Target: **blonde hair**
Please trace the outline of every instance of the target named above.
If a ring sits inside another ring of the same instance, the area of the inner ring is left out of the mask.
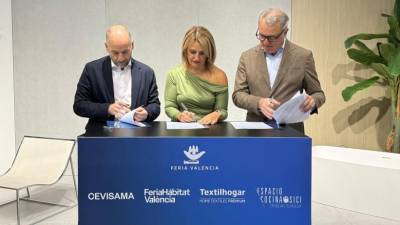
[[[206,58],[205,67],[206,69],[210,69],[213,65],[215,61],[216,55],[216,49],[214,39],[210,32],[205,28],[201,26],[192,26],[186,33],[183,40],[182,49],[182,61],[187,65],[189,64],[187,55],[187,51],[190,45],[197,41],[203,50],[207,59]]]

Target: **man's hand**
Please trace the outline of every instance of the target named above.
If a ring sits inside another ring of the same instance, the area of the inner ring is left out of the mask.
[[[118,101],[114,103],[110,105],[109,105],[108,109],[108,113],[111,115],[115,116],[118,120],[119,119],[125,114],[130,111],[131,111],[130,108],[129,104],[126,103],[121,101]]]
[[[211,113],[210,113],[205,116],[199,121],[198,121],[200,124],[207,125],[211,124],[212,125],[217,123],[221,115],[219,112],[215,111]]]
[[[281,103],[278,101],[272,98],[263,98],[259,100],[258,107],[263,114],[265,116],[269,119],[272,119],[274,111]]]
[[[303,112],[307,112],[314,108],[315,106],[315,101],[313,97],[309,95],[307,95],[307,97],[303,103],[300,107],[300,110]]]
[[[195,113],[187,111],[184,111],[179,114],[178,113],[177,119],[178,121],[183,122],[193,122],[195,118]]]
[[[135,109],[136,110],[134,116],[134,121],[138,121],[140,122],[146,120],[148,116],[148,112],[141,106]]]

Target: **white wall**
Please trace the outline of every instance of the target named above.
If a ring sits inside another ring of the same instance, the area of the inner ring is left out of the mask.
[[[2,127],[0,130],[0,175],[4,174],[11,165],[15,152],[15,133],[14,110],[14,98],[13,75],[12,32],[11,2],[11,0],[0,0],[0,75],[1,79],[0,86],[0,95],[2,99],[0,110],[0,118],[2,118]],[[0,189],[0,205],[11,200],[15,197],[15,192],[10,190]]]
[[[0,118],[2,118],[1,124],[0,135],[0,174],[3,174],[11,165],[13,157],[15,154],[15,134],[14,111],[14,98],[13,75],[13,66],[12,43],[12,28],[11,5],[11,0],[0,0],[0,75],[1,79],[0,86],[0,95],[2,98],[0,110]]]
[[[214,36],[217,48],[217,57],[216,64],[227,73],[229,81],[229,92],[232,93],[235,73],[240,53],[258,43],[255,37],[258,15],[262,10],[271,7],[281,7],[290,15],[291,0],[255,0],[249,1],[237,0],[225,1],[203,0],[98,0],[69,0],[37,0],[33,1],[13,0],[14,53],[15,69],[14,67],[16,109],[15,107],[17,143],[24,134],[73,138],[84,132],[85,120],[73,114],[72,105],[77,83],[85,63],[105,55],[104,42],[106,28],[111,24],[118,23],[126,24],[132,32],[135,42],[133,57],[151,66],[156,72],[162,106],[164,106],[163,94],[164,96],[165,75],[169,69],[180,63],[180,47],[185,31],[193,25],[202,25],[208,28]],[[235,107],[229,99],[229,120],[245,120],[245,112]],[[163,107],[159,120],[167,120]]]

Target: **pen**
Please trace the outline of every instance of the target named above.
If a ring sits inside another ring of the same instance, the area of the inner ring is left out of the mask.
[[[280,128],[279,122],[277,121],[273,118],[273,119],[275,122],[277,128]],[[269,104],[272,104],[273,106],[272,100],[273,102],[274,98],[272,95],[269,99],[270,99]]]
[[[183,110],[183,111],[187,111],[188,113],[188,109],[182,101],[181,106]]]
[[[274,99],[274,97],[272,95],[269,99],[269,102],[271,105]]]
[[[197,120],[197,119],[194,113],[190,112],[189,111],[185,104],[183,102],[181,103],[180,104],[183,110],[183,112],[187,112],[191,115],[192,119],[192,122],[196,122]]]

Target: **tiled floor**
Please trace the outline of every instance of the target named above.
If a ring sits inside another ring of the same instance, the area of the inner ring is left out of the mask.
[[[395,221],[363,214],[333,207],[317,203],[312,203],[312,224],[315,225],[400,225],[400,221]],[[22,224],[53,225],[77,225],[77,206],[70,208],[57,207],[27,202],[21,202]],[[71,176],[65,176],[59,183],[47,191],[43,188],[31,191],[32,196],[36,197],[40,196],[44,196],[44,192],[54,200],[55,199],[65,204],[69,204],[73,201],[75,201]],[[0,205],[0,225],[15,225],[16,224],[15,202]],[[0,194],[0,203],[5,201],[4,194]],[[45,216],[55,213],[57,214],[49,218]]]
[[[351,211],[338,208],[316,203],[312,203],[312,224],[315,225],[400,225],[400,221],[396,221],[378,217],[363,214]]]

